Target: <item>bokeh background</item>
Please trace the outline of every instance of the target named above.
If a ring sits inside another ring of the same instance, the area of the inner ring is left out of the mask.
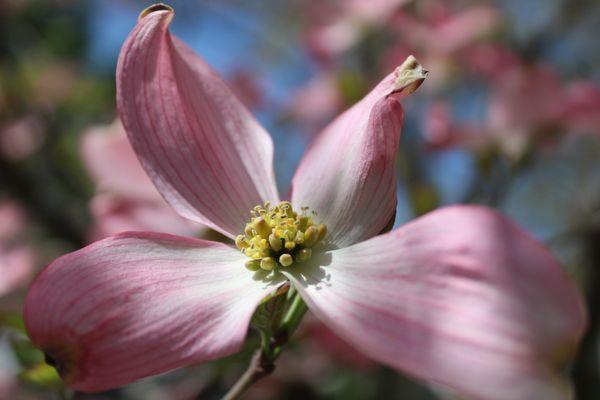
[[[470,202],[496,207],[512,217],[556,253],[584,293],[590,312],[589,330],[571,370],[579,399],[600,399],[600,386],[598,334],[600,329],[600,51],[600,2],[593,0],[472,0],[316,0],[300,1],[189,0],[170,2],[177,12],[171,30],[198,51],[225,79],[273,135],[279,192],[286,193],[296,165],[308,143],[330,119],[357,100],[411,53],[431,72],[426,83],[406,102],[406,119],[397,165],[400,183],[396,226],[441,205]],[[0,399],[217,399],[243,371],[258,338],[250,331],[246,350],[230,358],[173,372],[103,394],[89,395],[68,391],[24,334],[21,310],[28,283],[43,266],[57,256],[122,230],[150,230],[215,238],[219,235],[178,218],[163,202],[141,170],[116,118],[114,72],[119,49],[141,10],[152,2],[104,0],[70,1],[0,0]],[[453,397],[440,389],[426,387],[369,360],[337,338],[309,315],[293,342],[277,363],[277,371],[248,392],[247,399],[433,399]]]

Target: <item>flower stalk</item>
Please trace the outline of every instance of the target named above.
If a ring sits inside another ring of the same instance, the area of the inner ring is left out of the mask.
[[[261,348],[256,350],[247,369],[237,382],[234,385],[225,395],[221,400],[233,400],[241,398],[241,397],[252,384],[267,376],[273,372],[275,368],[274,363],[266,356],[263,348]]]
[[[253,326],[258,329],[261,337],[261,347],[255,351],[245,372],[225,395],[222,400],[232,400],[240,398],[254,383],[271,374],[275,369],[275,362],[282,350],[298,327],[308,309],[301,297],[295,289],[291,288],[286,295],[279,295],[262,305],[253,319]],[[270,313],[270,320],[265,324],[259,327],[261,321],[265,322],[266,313]],[[280,317],[282,308],[287,308],[283,318]],[[268,328],[276,326],[275,330]],[[284,304],[288,307],[280,307]]]
[[[299,325],[308,309],[305,303],[295,289],[289,291],[293,294],[289,297],[291,297],[291,304],[281,323],[279,334],[289,337],[293,334]]]

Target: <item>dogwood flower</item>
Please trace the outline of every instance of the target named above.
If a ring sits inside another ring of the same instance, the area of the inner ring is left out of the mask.
[[[234,240],[237,246],[152,232],[129,232],[110,237],[57,259],[37,277],[26,298],[25,321],[31,340],[40,347],[71,387],[85,391],[105,390],[168,370],[229,355],[240,349],[257,304],[288,280],[319,319],[365,355],[422,380],[451,387],[461,394],[483,399],[565,399],[570,385],[561,370],[579,342],[586,318],[577,291],[549,252],[522,230],[493,210],[476,206],[454,206],[435,211],[393,231],[378,236],[393,218],[396,202],[395,159],[403,117],[400,101],[418,87],[426,73],[414,58],[410,58],[359,102],[331,123],[310,147],[294,176],[290,201],[281,201],[276,188],[272,164],[273,146],[269,136],[209,66],[167,30],[174,10],[158,4],[144,11],[121,51],[117,69],[117,96],[119,113],[134,150],[161,194],[180,215],[213,228]]]

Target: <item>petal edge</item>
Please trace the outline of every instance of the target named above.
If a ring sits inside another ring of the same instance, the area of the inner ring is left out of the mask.
[[[273,146],[270,137],[214,71],[188,47],[169,33],[168,27],[173,15],[172,9],[159,9],[142,15],[138,23],[122,47],[117,67],[117,104],[120,116],[133,147],[146,171],[162,195],[182,216],[207,225],[230,237],[234,237],[242,231],[250,211],[255,205],[278,200],[273,168]]]
[[[241,253],[223,244],[169,235],[143,232],[128,232],[102,240],[80,250],[61,257],[47,267],[35,280],[27,295],[24,314],[27,331],[33,343],[45,352],[71,387],[84,391],[99,391],[121,386],[138,379],[197,362],[206,361],[233,353],[239,349],[245,337],[250,318],[257,303],[273,289],[269,284],[254,279],[244,268]]]
[[[303,158],[292,180],[292,202],[297,208],[307,206],[318,213],[317,219],[327,225],[331,243],[338,247],[344,247],[372,237],[380,233],[394,215],[396,207],[396,179],[395,162],[403,119],[402,99],[414,91],[424,80],[426,73],[414,57],[409,57],[403,64],[385,78],[363,99],[332,122],[316,139]]]
[[[326,253],[317,264],[286,274],[298,289],[312,311],[335,332],[374,359],[421,379],[451,387],[463,395],[489,400],[568,399],[570,389],[562,370],[565,354],[572,355],[585,327],[585,311],[577,291],[549,252],[500,214],[478,206],[456,206],[435,211],[396,230],[350,247]]]

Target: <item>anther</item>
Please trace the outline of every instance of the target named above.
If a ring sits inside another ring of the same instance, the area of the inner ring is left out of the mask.
[[[235,240],[235,243],[239,250],[240,249],[241,250],[249,247],[249,244],[244,235],[238,235]]]
[[[289,254],[285,253],[279,257],[279,262],[282,266],[287,267],[293,264],[293,257]]]
[[[311,258],[312,254],[312,250],[309,248],[303,248],[297,252],[296,259],[297,262],[303,262],[307,261]]]
[[[312,247],[317,243],[318,239],[318,234],[319,236],[318,229],[314,227],[316,226],[311,226],[306,229],[306,230],[304,234],[304,241],[303,245],[306,247]]]
[[[271,257],[264,257],[260,262],[260,268],[264,270],[269,271],[273,270],[276,266],[277,264],[275,260]]]
[[[249,260],[245,262],[245,266],[248,270],[252,271],[256,271],[261,268],[261,260]]]
[[[303,215],[298,217],[298,229],[303,231],[307,229],[309,218],[310,217],[304,216]]]
[[[268,237],[271,232],[271,228],[267,222],[266,222],[262,216],[261,217],[257,217],[252,223],[252,227],[261,237],[266,238]]]
[[[268,238],[269,244],[272,250],[273,250],[276,252],[280,251],[282,247],[282,243],[281,239],[278,238],[274,235],[276,234],[270,234]]]
[[[323,224],[321,224],[317,226],[318,232],[318,237],[317,241],[319,241],[323,240],[327,232],[327,227]]]

